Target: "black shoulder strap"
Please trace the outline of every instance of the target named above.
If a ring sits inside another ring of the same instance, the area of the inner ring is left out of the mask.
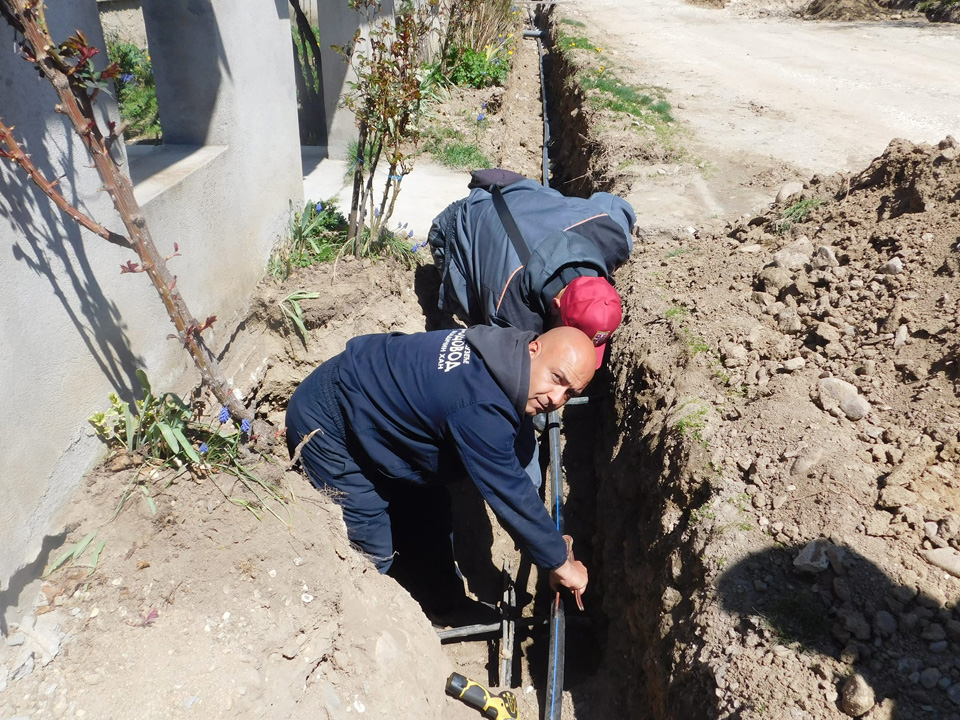
[[[522,264],[526,267],[530,257],[530,251],[504,199],[498,186],[493,186],[491,192],[493,203],[503,226],[515,249]]]

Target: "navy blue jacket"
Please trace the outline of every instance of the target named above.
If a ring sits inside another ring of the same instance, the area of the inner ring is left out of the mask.
[[[542,333],[553,297],[577,276],[610,276],[617,267],[627,260],[633,248],[631,233],[636,217],[629,203],[615,195],[599,192],[589,198],[567,197],[532,180],[524,179],[502,187],[502,195],[531,253],[530,261],[524,268],[494,206],[491,193],[483,187],[475,187],[467,198],[452,204],[434,219],[430,232],[431,249],[442,276],[438,306],[442,311],[462,314],[472,324],[494,324]]]
[[[409,335],[394,334],[360,336],[349,341],[339,363],[339,382],[348,446],[360,447],[362,457],[353,457],[370,477],[399,479],[416,483],[444,482],[462,476],[465,470],[495,514],[541,568],[554,569],[565,563],[567,547],[518,458],[514,446],[527,400],[530,371],[528,345],[535,335],[515,329],[480,326],[465,330],[439,331]]]

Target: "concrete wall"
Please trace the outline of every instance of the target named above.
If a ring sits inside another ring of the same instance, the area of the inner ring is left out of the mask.
[[[0,168],[0,248],[10,248],[0,254],[0,397],[6,412],[0,415],[0,549],[0,608],[28,578],[25,567],[37,560],[45,535],[59,531],[53,519],[102,450],[85,419],[106,406],[106,394],[115,389],[128,400],[137,394],[136,368],[145,368],[158,389],[185,383],[193,373],[191,360],[177,343],[166,338],[173,328],[147,275],[119,274],[119,265],[136,256],[82,230],[65,218],[20,171],[4,160]],[[226,344],[263,272],[272,247],[286,232],[290,206],[303,202],[289,23],[286,0],[145,0],[144,15],[155,72],[165,146],[130,149],[130,167],[149,228],[160,250],[171,254],[176,241],[183,256],[170,262],[189,308],[198,319],[214,313],[221,319],[207,340],[218,350]],[[0,53],[0,113],[50,178],[65,175],[60,185],[65,195],[106,226],[122,232],[122,226],[82,146],[62,116],[54,113],[55,93],[27,62],[8,52]],[[47,16],[54,38],[61,39],[81,27],[92,42],[103,46],[95,0],[47,0]],[[14,39],[12,29],[0,21],[0,45],[10,48]],[[113,100],[101,93],[100,106],[115,119]]]

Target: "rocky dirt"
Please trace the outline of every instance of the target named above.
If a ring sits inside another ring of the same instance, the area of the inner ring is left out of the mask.
[[[626,317],[590,394],[605,400],[565,412],[568,524],[592,576],[586,611],[592,625],[570,627],[565,718],[960,718],[960,436],[960,286],[960,151],[949,137],[936,145],[897,140],[870,163],[813,176],[787,159],[744,157],[710,176],[694,155],[668,161],[692,176],[703,170],[702,188],[735,187],[739,198],[767,198],[754,212],[725,214],[689,204],[679,217],[665,201],[657,215],[646,204],[633,258],[617,275]],[[443,696],[443,680],[455,669],[489,683],[496,666],[496,644],[442,645],[414,599],[350,548],[335,505],[288,468],[278,437],[285,400],[299,380],[358,333],[432,329],[450,322],[435,314],[436,275],[431,267],[344,259],[299,273],[281,285],[265,282],[232,349],[232,365],[257,409],[257,474],[289,500],[253,513],[241,503],[260,504],[236,478],[138,470],[120,456],[87,478],[50,549],[48,562],[95,530],[91,548],[105,541],[92,573],[79,562],[0,596],[6,606],[0,650],[0,718],[424,717],[469,718],[478,714]],[[535,176],[539,168],[539,98],[529,42],[480,144],[503,165]],[[600,114],[584,147],[598,150],[576,189],[618,188],[630,193],[663,192],[637,175],[617,176],[617,167],[665,167],[654,139],[616,143],[612,118]],[[519,556],[465,487],[456,502],[473,544],[460,560],[471,591],[486,600],[496,592],[500,562]],[[516,675],[522,718],[539,717],[544,675],[543,636],[534,633],[522,643]],[[321,298],[303,303],[310,341],[306,348],[284,319],[277,303],[296,288],[317,291]],[[468,126],[490,91],[455,96],[444,112]],[[567,83],[556,89],[558,107],[573,108],[578,89]],[[578,138],[560,121],[558,146],[575,147]],[[526,614],[542,613],[543,595],[523,598]],[[609,36],[610,57],[629,51]],[[576,57],[555,63],[575,72]]]

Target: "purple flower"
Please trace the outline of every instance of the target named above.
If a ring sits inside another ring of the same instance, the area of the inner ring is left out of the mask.
[[[413,238],[414,234],[414,231],[411,229],[408,234],[408,238]]]
[[[374,217],[377,218],[379,217],[381,213],[379,208],[375,208],[374,211]]]
[[[251,424],[249,419],[244,419],[241,424],[241,431],[244,433],[249,433],[251,428]]]
[[[207,454],[209,449],[207,444],[208,443],[204,442],[200,445],[199,449],[199,453],[202,454]]]
[[[223,406],[220,412],[219,411],[218,419],[221,424],[225,423],[230,420],[230,413],[227,407]]]
[[[129,73],[125,73],[120,75],[120,79],[123,83],[128,84],[135,80],[135,76]]]
[[[485,117],[485,113],[482,112],[478,114],[477,118],[477,122],[479,123],[483,121]]]
[[[315,211],[318,213],[322,212],[323,208],[324,207],[322,202],[317,202],[315,206]]]
[[[484,100],[481,104],[481,110],[485,110],[487,107],[487,102],[485,101]]]

